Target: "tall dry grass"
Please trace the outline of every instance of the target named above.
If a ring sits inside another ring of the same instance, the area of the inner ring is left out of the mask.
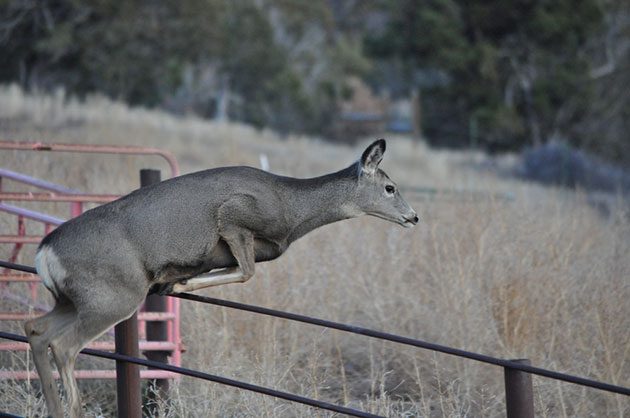
[[[628,386],[630,382],[630,222],[623,202],[606,218],[589,206],[586,195],[498,178],[477,168],[485,157],[479,154],[436,151],[403,138],[392,138],[382,166],[400,185],[457,189],[464,193],[408,194],[423,222],[409,231],[373,218],[360,218],[320,228],[292,245],[279,260],[257,265],[256,276],[245,285],[230,285],[207,290],[204,294],[331,319],[506,358],[529,358],[535,365]],[[449,417],[504,417],[503,375],[500,368],[353,335],[217,307],[183,303],[184,366],[360,408],[388,416]],[[13,87],[0,88],[0,135],[5,139],[160,146],[177,154],[185,172],[213,166],[237,164],[257,165],[260,152],[269,155],[272,171],[297,176],[317,175],[345,166],[358,157],[361,147],[342,147],[303,137],[281,138],[272,133],[234,124],[220,124],[128,107],[96,97],[80,102],[57,95],[27,95]],[[113,158],[1,152],[0,165],[77,188],[97,192],[125,192],[137,186],[137,168],[162,164],[156,159]],[[299,417],[332,415],[256,394],[185,378],[174,384],[167,416],[196,417],[214,416]],[[622,417],[630,414],[628,398],[534,376],[536,412],[539,417]],[[44,406],[36,384],[0,381],[0,410],[34,417],[43,414]],[[112,416],[114,385],[110,382],[81,382],[89,416]],[[2,357],[1,368],[34,368],[25,352]],[[32,265],[32,252],[26,252],[20,261]],[[15,226],[5,217],[0,219],[2,229]],[[92,359],[81,359],[81,367],[95,367]],[[63,216],[65,208],[58,205],[49,209]],[[7,322],[1,329],[19,329]],[[496,195],[509,192],[512,200]],[[15,308],[8,300],[2,307]]]

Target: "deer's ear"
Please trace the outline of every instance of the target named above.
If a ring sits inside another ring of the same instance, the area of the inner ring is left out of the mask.
[[[386,147],[386,141],[383,139],[379,139],[366,148],[362,155],[360,161],[362,172],[371,175],[375,173],[378,166],[382,160]]]

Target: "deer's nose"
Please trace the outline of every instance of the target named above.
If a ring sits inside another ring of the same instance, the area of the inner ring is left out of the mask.
[[[411,215],[406,218],[407,221],[415,225],[416,224],[419,222],[419,219],[417,215],[414,210]]]

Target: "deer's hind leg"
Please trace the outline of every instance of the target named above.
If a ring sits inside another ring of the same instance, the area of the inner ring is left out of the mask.
[[[76,317],[76,312],[73,305],[68,300],[59,300],[56,304],[52,311],[42,316],[26,321],[24,325],[25,332],[32,350],[33,358],[39,377],[42,391],[44,395],[47,407],[49,412],[54,418],[63,417],[63,410],[60,397],[52,374],[52,370],[48,355],[48,348],[52,339],[55,335],[74,321]]]
[[[51,338],[50,347],[66,391],[70,415],[73,418],[82,416],[80,392],[73,374],[77,355],[88,344],[119,322],[130,317],[136,310],[144,298],[149,286],[138,286],[120,285],[126,281],[121,280],[108,283],[104,281],[95,281],[91,287],[82,289],[81,297],[76,299],[74,303],[76,314],[73,321]],[[129,282],[139,283],[131,279]]]

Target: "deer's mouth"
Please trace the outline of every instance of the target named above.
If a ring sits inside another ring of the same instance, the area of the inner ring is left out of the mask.
[[[377,212],[368,212],[369,215],[377,217],[391,222],[396,223],[406,228],[410,228],[416,225],[419,221],[418,216],[415,214],[411,216],[407,217],[408,216],[403,216],[395,217],[390,215]]]
[[[401,225],[407,228],[410,228],[416,225],[419,221],[418,215],[414,215],[410,217],[403,217],[402,220]]]

